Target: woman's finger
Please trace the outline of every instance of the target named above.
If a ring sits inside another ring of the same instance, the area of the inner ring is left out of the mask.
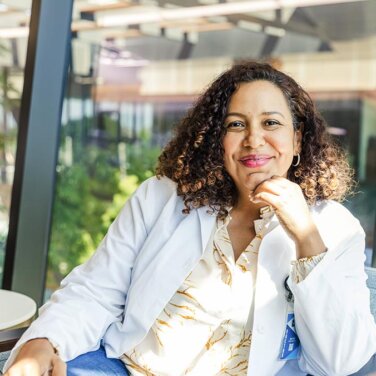
[[[260,203],[264,202],[267,204],[272,206],[273,208],[278,209],[280,205],[280,200],[278,196],[272,193],[263,191],[263,192],[258,193],[252,198],[250,198],[251,201],[255,203]]]
[[[26,358],[14,365],[6,372],[4,376],[39,376],[41,375],[41,371],[38,363],[34,359],[30,359]]]
[[[58,356],[56,356],[53,361],[53,367],[51,375],[54,376],[66,376],[67,374],[67,368],[66,363],[61,360]]]
[[[290,182],[283,178],[277,177],[273,177],[269,179],[264,181],[257,186],[253,192],[254,196],[259,193],[263,191],[265,191],[278,195],[282,195],[289,187]]]

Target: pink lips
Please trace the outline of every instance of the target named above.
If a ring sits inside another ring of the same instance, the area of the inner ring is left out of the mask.
[[[251,168],[260,167],[266,165],[272,158],[271,156],[265,155],[248,155],[238,160],[245,166]]]

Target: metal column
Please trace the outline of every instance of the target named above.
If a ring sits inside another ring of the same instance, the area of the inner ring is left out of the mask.
[[[12,193],[9,230],[6,247],[3,283],[3,288],[25,293],[41,304],[43,298],[47,261],[52,207],[53,203],[56,163],[59,145],[59,134],[65,83],[67,76],[73,0],[58,1],[54,0],[33,0],[25,72],[24,86],[22,96],[18,137],[15,174]]]

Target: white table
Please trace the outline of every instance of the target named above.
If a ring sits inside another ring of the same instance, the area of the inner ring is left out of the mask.
[[[5,290],[0,289],[0,330],[6,329],[15,326],[24,322],[28,320],[34,316],[36,312],[37,307],[36,303],[32,299],[25,295],[16,292]]]

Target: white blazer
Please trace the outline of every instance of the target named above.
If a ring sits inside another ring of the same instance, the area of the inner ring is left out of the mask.
[[[207,213],[207,206],[193,211],[188,215],[182,214],[183,202],[177,195],[175,183],[167,178],[159,180],[154,177],[144,182],[127,202],[94,255],[84,264],[75,268],[62,282],[61,287],[39,311],[40,315],[18,342],[4,368],[8,369],[23,342],[38,337],[47,337],[58,347],[62,360],[67,361],[83,353],[98,349],[102,338],[108,357],[117,357],[140,343],[160,313],[203,254],[215,222],[215,215]],[[376,351],[376,325],[370,311],[370,298],[364,268],[364,233],[358,221],[340,204],[329,201],[316,205],[310,210],[328,249],[326,256],[300,284],[288,280],[295,299],[294,311],[297,331],[302,345],[302,352],[299,360],[282,361],[278,359],[285,329],[287,305],[283,283],[290,272],[292,260],[297,258],[294,243],[279,224],[263,238],[259,251],[252,343],[249,358],[248,375],[269,376],[279,374],[348,375],[360,369]]]

